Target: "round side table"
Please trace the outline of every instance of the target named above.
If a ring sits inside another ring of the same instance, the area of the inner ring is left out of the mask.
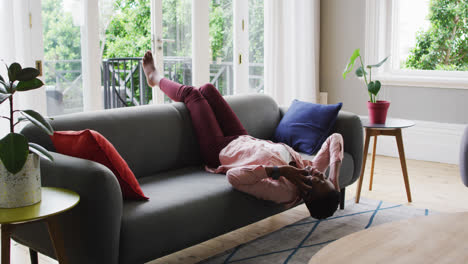
[[[48,187],[42,187],[42,201],[36,204],[24,207],[7,209],[5,208],[0,208],[1,240],[2,245],[1,254],[1,264],[5,264],[10,263],[10,240],[11,234],[15,227],[17,225],[30,222],[44,220],[47,224],[49,232],[55,252],[57,258],[60,263],[67,263],[61,234],[57,216],[66,211],[72,208],[78,204],[80,200],[80,196],[76,192],[62,188]]]
[[[387,119],[386,124],[371,124],[368,118],[361,118],[362,125],[365,129],[365,138],[363,158],[361,173],[358,183],[356,194],[355,202],[359,203],[365,169],[370,138],[374,136],[374,142],[372,156],[369,190],[372,190],[373,174],[374,170],[375,156],[377,141],[377,136],[394,136],[396,139],[403,175],[407,196],[408,202],[412,202],[407,169],[406,160],[404,150],[401,130],[415,125],[414,121],[399,119]]]

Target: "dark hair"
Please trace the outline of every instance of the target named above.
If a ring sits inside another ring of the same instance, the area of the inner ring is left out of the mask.
[[[310,213],[311,217],[318,219],[324,219],[328,217],[332,216],[337,209],[340,202],[340,192],[335,190],[331,190],[333,191],[328,192],[324,195],[319,197],[313,195],[309,195],[314,191],[310,191],[306,196],[302,197]]]

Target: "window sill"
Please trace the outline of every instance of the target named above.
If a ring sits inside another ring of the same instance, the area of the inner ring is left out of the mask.
[[[406,73],[383,73],[376,76],[372,78],[375,80],[381,80],[382,85],[397,86],[427,87],[434,88],[464,89],[468,89],[468,74],[461,73],[453,74],[439,75],[435,73],[431,73],[419,74],[415,73],[410,74]]]

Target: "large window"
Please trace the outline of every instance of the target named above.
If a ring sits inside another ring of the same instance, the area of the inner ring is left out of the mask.
[[[210,17],[209,28],[211,57],[210,70],[210,81],[225,95],[234,93],[233,58],[233,50],[234,46],[233,41],[234,37],[233,22],[234,17],[233,10],[233,0],[210,0]],[[249,66],[248,75],[244,77],[248,79],[249,87],[248,91],[254,93],[263,92],[264,82],[263,75],[264,67],[263,63],[264,49],[264,9],[262,0],[248,0],[247,6],[243,6],[248,12],[248,31],[249,53],[248,62]]]
[[[233,5],[231,0],[214,0],[210,2],[210,13],[209,24],[210,46],[211,57],[210,68],[210,81],[219,89],[220,93],[224,95],[233,93],[234,88],[233,75]]]
[[[249,84],[250,92],[264,92],[264,0],[249,0],[249,69]]]
[[[80,27],[82,22],[81,17],[82,6],[80,1],[68,0],[42,0],[43,29],[44,49],[44,80],[47,98],[47,103],[48,115],[50,116],[83,111],[83,98],[82,75],[81,52],[81,34]]]
[[[164,66],[165,76],[172,80],[188,85],[192,85],[192,60],[191,56],[192,52],[191,12],[192,4],[192,0],[162,0],[163,28],[163,39],[162,37],[163,46]]]
[[[145,77],[142,69],[141,58],[146,51],[151,49],[151,39],[150,0],[130,1],[132,0],[100,0],[100,22],[101,26],[100,35],[100,47],[101,51],[103,96],[105,108],[113,108],[127,106],[133,106],[147,104],[152,101],[152,92],[146,83]]]
[[[447,88],[468,88],[468,1],[434,0],[391,0],[375,1],[367,0],[366,41],[366,59],[370,64],[391,54],[391,62],[384,66],[378,74],[385,84],[411,86],[421,86]]]
[[[417,41],[421,35],[428,31],[431,25],[428,19],[429,13],[429,8],[430,0],[414,0],[410,1],[403,1],[399,3],[398,22],[396,31],[398,34],[398,40],[396,48],[398,53],[395,54],[395,58],[400,68],[424,69],[415,65],[413,66],[408,63],[409,59],[414,57],[414,55],[417,51],[416,47],[419,47],[423,44],[419,41]]]
[[[48,107],[48,114],[52,116],[102,107],[99,100],[89,100],[102,95],[104,108],[132,106],[152,103],[154,94],[158,91],[147,86],[141,64],[141,58],[146,50],[152,50],[157,56],[157,62],[164,62],[158,67],[163,68],[165,77],[188,85],[192,84],[193,74],[198,69],[197,78],[210,81],[225,95],[241,92],[263,92],[264,81],[263,72],[264,29],[263,22],[263,0],[252,0],[235,2],[231,0],[211,0],[204,5],[192,6],[192,0],[100,0],[84,6],[82,0],[42,0],[44,52],[44,69]],[[210,50],[210,56],[198,56],[194,65],[192,53],[192,43],[198,43],[205,36],[209,36],[209,41],[197,46],[198,54]],[[194,20],[199,19],[201,14],[208,16],[207,24],[192,25],[192,12],[195,12]],[[249,48],[241,51],[246,53],[242,60],[238,59],[239,47]],[[90,74],[99,72],[98,63],[100,67],[101,84],[97,84],[100,75]],[[242,24],[235,22],[236,16],[242,17]],[[99,25],[92,19],[99,15]],[[242,25],[242,32],[233,32]],[[99,34],[94,30],[99,26]],[[246,82],[239,84],[239,79]],[[234,3],[238,4],[235,11]]]
[[[151,50],[151,0],[136,1],[132,0],[101,0],[101,18],[104,22],[104,28],[101,35],[101,47],[103,51],[103,80],[105,107],[109,108],[147,104],[152,102],[152,90],[147,84],[142,68],[141,58],[147,50]],[[192,83],[191,39],[191,0],[162,0],[162,35],[156,40],[163,53],[163,71],[166,78],[189,85]],[[166,97],[166,102],[171,101]]]
[[[421,0],[403,1],[399,0],[398,5],[398,13],[399,19],[396,32],[399,34],[399,50],[400,67],[407,69],[454,71],[468,71],[468,1],[428,0]]]

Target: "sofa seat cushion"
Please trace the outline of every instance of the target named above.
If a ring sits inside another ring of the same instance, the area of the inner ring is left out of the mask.
[[[261,200],[233,189],[226,179],[226,175],[208,173],[200,167],[188,167],[145,177],[139,179],[141,188],[150,199],[146,201],[124,201],[120,243],[120,263],[142,263],[171,253],[236,229],[280,212],[284,210],[283,206],[267,201]]]
[[[344,151],[344,156],[342,162],[341,168],[340,169],[340,173],[339,177],[340,181],[339,183],[341,188],[343,188],[348,185],[352,183],[352,173],[354,170],[354,162],[353,158],[349,153],[345,152]],[[308,160],[313,160],[313,159],[315,155],[309,155],[305,153],[300,153],[301,157]],[[326,173],[328,176],[328,169]]]

